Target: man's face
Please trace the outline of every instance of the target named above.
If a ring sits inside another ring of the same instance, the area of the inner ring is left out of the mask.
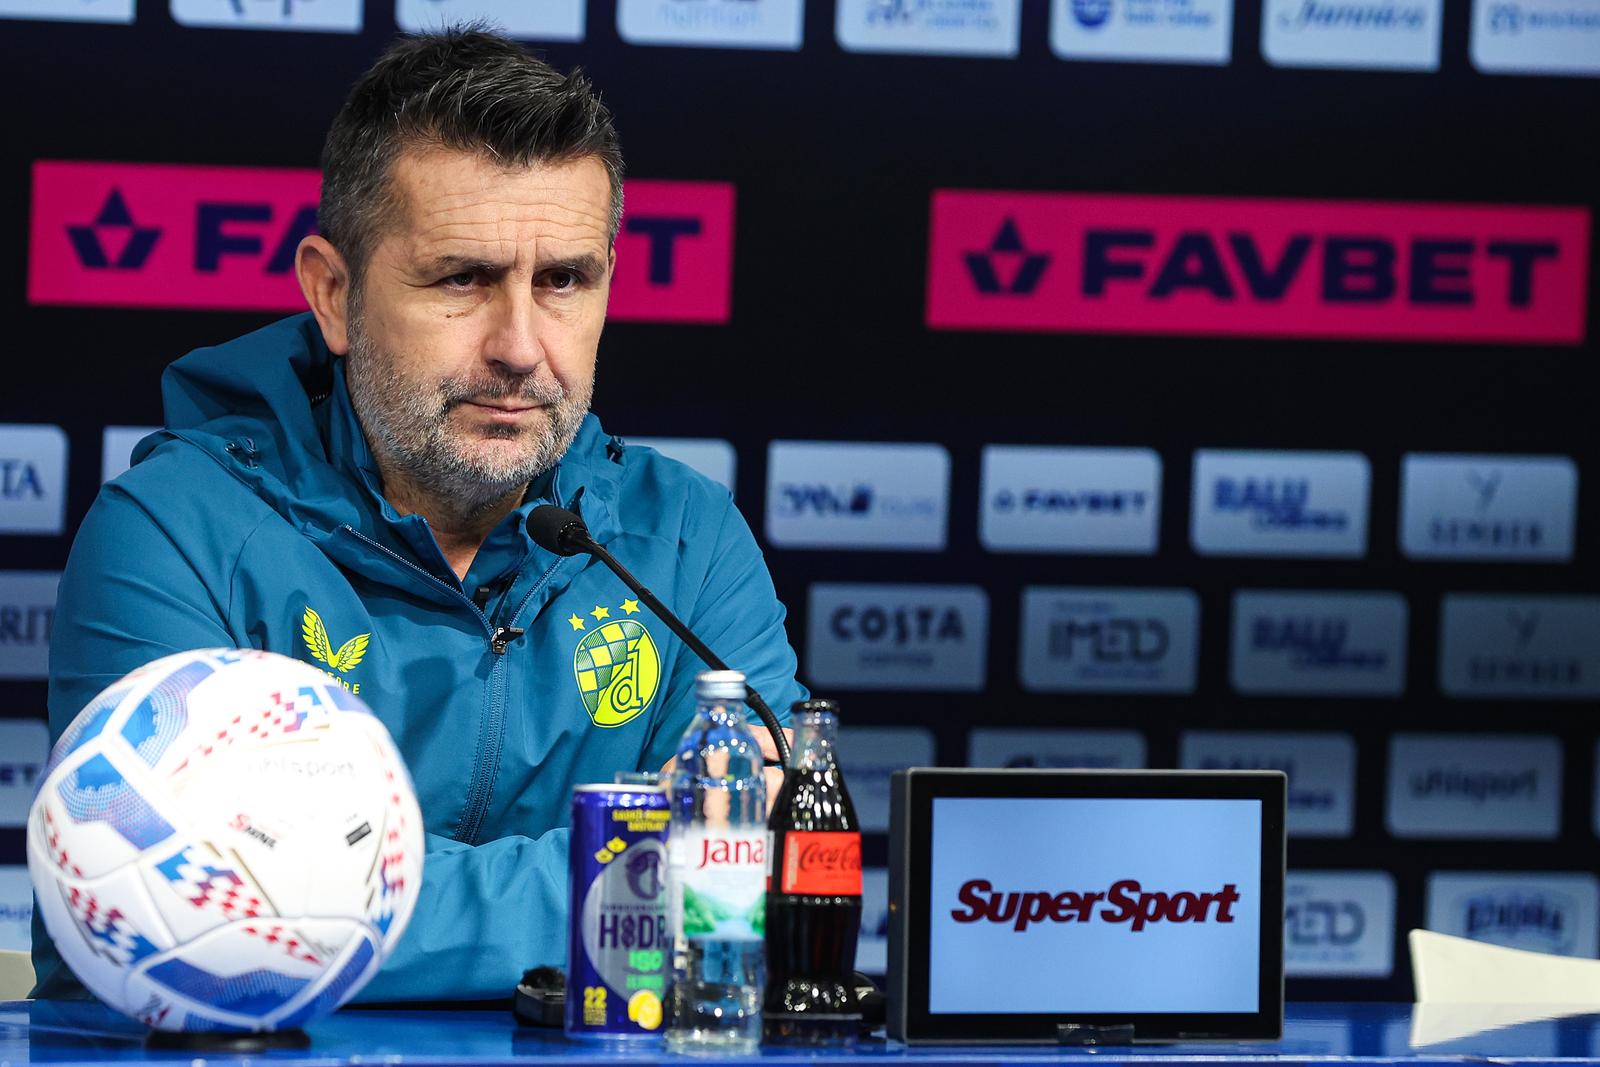
[[[480,508],[520,487],[561,459],[588,409],[611,277],[609,176],[598,158],[507,170],[477,155],[434,149],[404,153],[396,162],[390,179],[401,211],[370,254],[359,296],[351,301],[348,377],[354,405],[388,480],[398,477],[465,512]]]

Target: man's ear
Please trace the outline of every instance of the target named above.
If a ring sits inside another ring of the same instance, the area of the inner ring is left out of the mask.
[[[350,293],[350,275],[344,259],[331,243],[321,236],[314,235],[303,238],[296,251],[295,269],[304,297],[317,320],[327,346],[336,355],[346,355],[349,347],[348,324],[348,304]]]

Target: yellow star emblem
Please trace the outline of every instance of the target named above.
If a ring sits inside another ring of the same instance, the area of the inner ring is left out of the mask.
[[[606,619],[610,617],[610,612],[608,608],[597,605],[591,613],[592,617],[597,621]]]
[[[575,613],[567,620],[570,623],[574,631],[580,631],[586,628],[585,621]]]
[[[627,599],[622,602],[621,608],[625,614],[630,615],[636,613],[640,610],[638,601],[633,599]]]

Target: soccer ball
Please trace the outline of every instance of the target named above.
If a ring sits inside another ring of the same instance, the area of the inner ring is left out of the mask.
[[[387,731],[365,705],[324,672],[281,655],[251,650],[207,649],[167,656],[130,673],[99,694],[72,722],[51,753],[27,826],[28,865],[44,924],[62,957],[81,981],[107,1004],[158,1029],[173,1031],[260,1031],[297,1028],[346,1002],[375,974],[404,931],[418,896],[424,847],[422,820],[408,772]]]

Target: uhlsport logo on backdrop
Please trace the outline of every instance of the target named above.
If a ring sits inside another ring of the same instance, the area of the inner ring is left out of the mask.
[[[798,50],[803,40],[803,0],[618,0],[616,19],[619,36],[630,44]]]
[[[907,53],[1012,57],[1018,53],[1021,0],[837,0],[835,30],[839,45],[849,52]]]
[[[1344,452],[1270,452],[1199,450],[1194,455],[1190,530],[1193,549],[1203,555],[1358,557],[1366,555],[1370,466],[1364,454]]]
[[[928,326],[961,329],[1581,344],[1585,337],[1590,215],[1585,207],[1565,207],[935,190],[931,203]]]
[[[110,23],[133,23],[135,15],[135,0],[75,0],[69,4],[58,0],[0,0],[0,19],[16,19]],[[0,948],[10,947],[0,942]]]
[[[63,430],[57,426],[37,424],[0,425],[0,534],[59,534],[63,532],[66,506],[68,441]]]
[[[396,22],[401,30],[412,33],[432,31],[476,20],[484,20],[494,23],[514,38],[547,41],[582,41],[585,33],[585,0],[541,0],[537,3],[528,3],[524,0],[396,0]]]
[[[1292,836],[1347,837],[1353,833],[1355,798],[1355,743],[1347,734],[1302,732],[1264,733],[1225,731],[1187,731],[1180,736],[1179,766],[1193,770],[1280,770],[1287,776],[1287,831]]]
[[[1578,480],[1576,464],[1566,456],[1520,456],[1407,454],[1402,465],[1400,543],[1408,558],[1425,558],[1564,562],[1572,559]]]
[[[1146,745],[1143,735],[1133,730],[1095,729],[1042,729],[979,728],[971,731],[968,740],[968,766],[981,768],[1138,769],[1147,766]]]
[[[987,593],[975,586],[816,583],[809,589],[806,658],[806,673],[816,684],[851,689],[887,689],[979,691],[984,684],[988,626]]]
[[[60,573],[36,571],[0,571],[0,679],[45,679],[48,674],[48,656]]]
[[[26,866],[0,866],[0,951],[29,951],[31,947],[31,930],[33,906],[32,882]]]
[[[1316,694],[1358,696],[1398,696],[1404,691],[1408,610],[1404,598],[1393,592],[1315,592],[1250,590],[1235,593],[1233,605],[1231,676],[1234,688],[1241,693],[1268,695]]]
[[[1386,821],[1392,835],[1410,838],[1552,839],[1559,835],[1562,776],[1562,748],[1555,737],[1524,735],[1397,734],[1390,739]]]
[[[1453,594],[1444,596],[1441,604],[1439,687],[1452,697],[1572,699],[1591,699],[1600,695],[1600,597],[1561,595]]]
[[[660,653],[645,623],[639,617],[642,608],[636,599],[626,598],[617,606],[596,605],[583,616],[574,611],[566,621],[574,632],[582,633],[574,648],[573,671],[583,704],[595,726],[610,728],[628,723],[648,709],[658,691],[662,672]]]
[[[194,27],[358,33],[362,27],[363,0],[169,0],[172,18],[181,25]]]
[[[1433,71],[1438,69],[1444,0],[1266,0],[1262,24],[1262,50],[1267,60],[1276,66]]]
[[[666,437],[638,437],[630,435],[626,440],[627,445],[649,447],[676,461],[683,463],[699,473],[723,486],[731,495],[734,491],[737,460],[735,447],[726,439]]]
[[[1427,883],[1426,925],[1429,930],[1503,946],[1545,953],[1593,958],[1600,949],[1600,926],[1597,922],[1600,889],[1593,874],[1573,872],[1523,873],[1442,871],[1429,875]]]
[[[1063,58],[1226,65],[1231,55],[1232,0],[1053,0],[1051,7],[1050,39],[1053,52]]]
[[[20,827],[25,825],[34,794],[43,776],[49,749],[49,733],[46,724],[39,720],[2,720],[0,724],[0,827]]]
[[[1199,627],[1199,599],[1192,590],[1180,589],[1029,587],[1023,589],[1019,641],[1019,676],[1025,689],[1043,692],[1090,691],[1188,693],[1195,689]]]
[[[980,539],[989,551],[1128,554],[1147,555],[1156,552],[1159,534],[1161,459],[1153,450],[1143,449],[987,445],[982,451]]]
[[[1478,70],[1491,73],[1600,76],[1600,6],[1592,0],[1474,0],[1470,48],[1472,62]]]
[[[941,445],[789,441],[779,440],[769,445],[765,531],[770,542],[783,548],[848,548],[923,551],[940,551],[946,546],[950,459],[948,451]]]
[[[887,832],[890,824],[890,780],[893,771],[916,767],[934,766],[937,762],[935,740],[929,730],[913,727],[841,727],[838,747],[841,770],[849,785],[862,830],[870,833]]]
[[[1396,891],[1393,877],[1382,871],[1289,871],[1285,883],[1284,964],[1287,977],[1386,978],[1392,974]]]
[[[297,311],[306,307],[292,268],[299,240],[315,231],[321,173],[314,170],[42,161],[34,163],[28,300],[35,304]],[[616,242],[617,264],[607,314],[614,320],[725,323],[730,314],[734,189],[725,183],[641,181],[626,183],[628,210]]]

